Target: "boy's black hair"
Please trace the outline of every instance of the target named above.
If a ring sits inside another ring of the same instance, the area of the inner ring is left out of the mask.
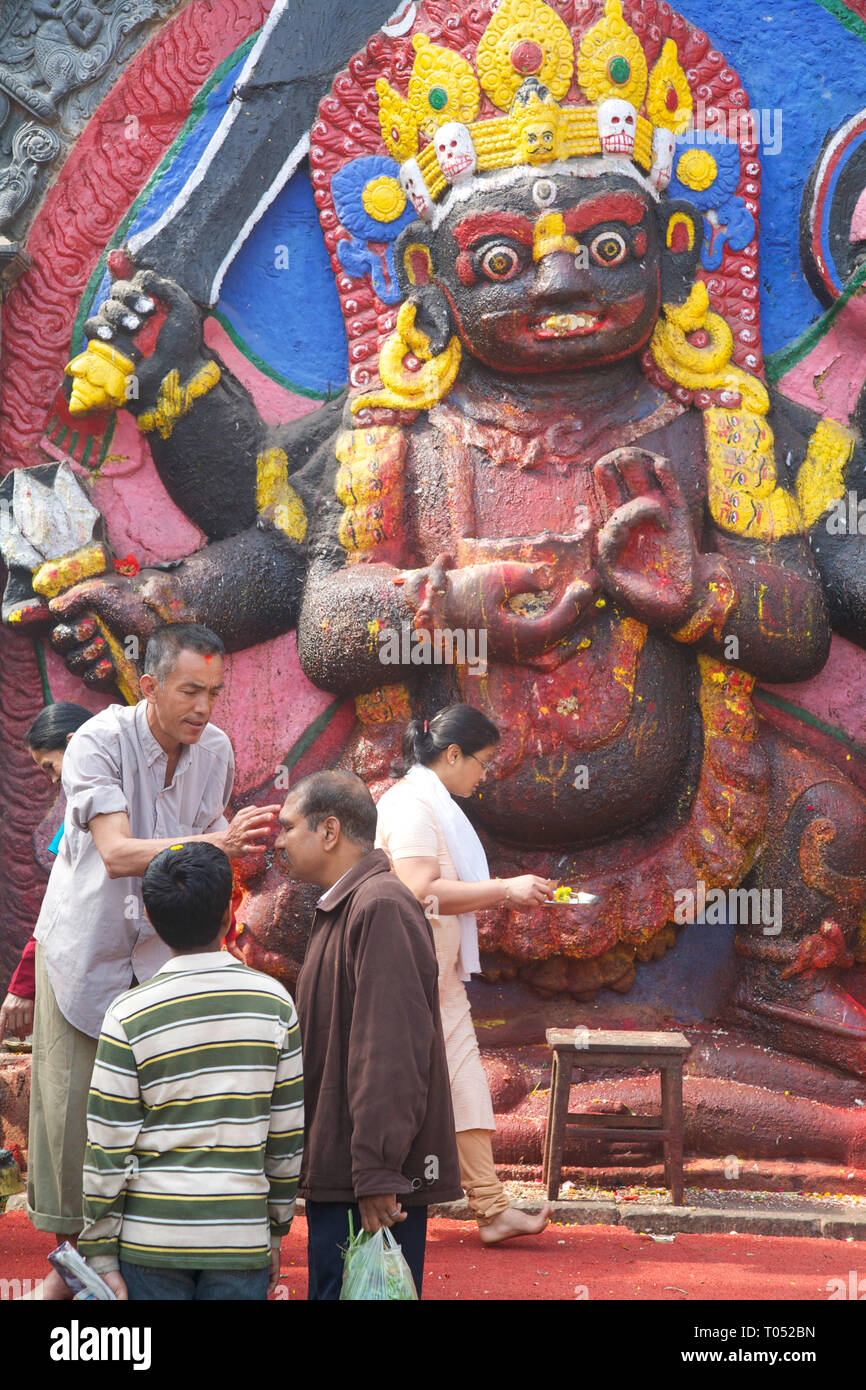
[[[342,833],[368,851],[373,848],[376,833],[377,815],[374,801],[364,782],[354,774],[337,770],[313,772],[291,788],[290,795],[297,798],[299,811],[306,818],[309,828],[315,830],[328,815],[339,819]]]
[[[210,944],[216,936],[232,894],[232,870],[230,860],[220,848],[204,842],[178,845],[162,851],[149,863],[142,880],[142,893],[148,916],[160,938],[175,951],[191,951]]]

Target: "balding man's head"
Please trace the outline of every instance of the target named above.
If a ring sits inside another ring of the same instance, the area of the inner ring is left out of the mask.
[[[284,852],[290,876],[303,881],[328,886],[374,848],[377,817],[375,804],[365,784],[354,774],[338,771],[312,773],[290,790],[279,817],[281,829],[275,847]]]
[[[375,804],[367,787],[359,777],[351,773],[339,771],[324,771],[311,774],[291,789],[290,796],[295,799],[296,807],[306,819],[310,829],[317,829],[328,816],[339,820],[342,834],[350,838],[367,851],[373,848],[376,833],[377,815]]]

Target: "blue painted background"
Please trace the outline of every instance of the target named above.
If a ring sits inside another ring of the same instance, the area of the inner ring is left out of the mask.
[[[689,0],[678,8],[690,22],[703,29],[740,75],[754,109],[780,110],[782,137],[779,154],[760,154],[763,172],[760,250],[763,346],[767,356],[785,347],[819,316],[821,308],[805,281],[799,260],[798,221],[803,188],[826,135],[866,105],[866,43],[816,0],[767,0],[757,5],[711,0]],[[263,360],[276,378],[309,394],[324,394],[347,380],[346,340],[335,287],[306,172],[299,172],[260,221],[227,274],[218,311],[252,356]],[[133,221],[132,230],[151,223],[180,186],[219,121],[242,60],[211,92],[199,125]],[[287,248],[288,269],[277,269],[275,259],[277,247]],[[109,291],[107,277],[93,299],[97,305]]]
[[[690,22],[705,30],[717,48],[739,73],[753,108],[780,109],[782,117],[782,143],[779,155],[761,155],[762,173],[760,264],[763,347],[768,355],[783,348],[823,312],[802,276],[798,244],[799,211],[805,184],[826,136],[866,105],[866,43],[814,0],[767,0],[759,4],[720,3],[709,0],[688,0],[688,4],[676,6]]]

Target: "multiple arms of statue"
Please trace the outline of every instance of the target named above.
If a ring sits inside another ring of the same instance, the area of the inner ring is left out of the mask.
[[[320,471],[333,464],[333,448],[327,445],[340,421],[340,399],[280,430],[266,429],[247,390],[210,355],[203,341],[201,312],[180,287],[146,270],[128,281],[116,280],[109,298],[85,327],[91,341],[112,345],[134,364],[134,387],[122,401],[146,432],[159,476],[174,501],[208,537],[210,543],[175,566],[142,570],[132,579],[115,578],[89,581],[65,593],[51,605],[58,622],[51,639],[71,670],[93,686],[101,683],[98,668],[107,651],[89,614],[97,614],[121,640],[133,635],[144,643],[160,621],[195,620],[218,631],[230,651],[250,646],[296,626],[306,565],[304,543]],[[87,363],[78,358],[73,388],[86,390]],[[149,348],[147,354],[134,344],[136,339]]]

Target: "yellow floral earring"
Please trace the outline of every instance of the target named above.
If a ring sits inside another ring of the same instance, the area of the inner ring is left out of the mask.
[[[379,374],[385,390],[361,396],[351,404],[353,413],[373,407],[418,411],[431,408],[447,394],[456,379],[462,356],[461,344],[457,335],[453,335],[445,349],[435,356],[431,353],[429,336],[416,326],[417,305],[406,300],[399,310],[395,329],[384,342],[379,359]]]

